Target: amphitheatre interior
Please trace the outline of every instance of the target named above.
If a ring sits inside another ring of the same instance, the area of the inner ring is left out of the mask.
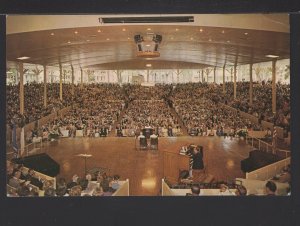
[[[30,196],[18,191],[25,185],[12,182],[18,169],[27,187],[28,176],[37,177],[42,183],[40,188],[36,183],[30,189],[38,187],[38,196],[51,196],[51,186],[57,189],[69,185],[65,193],[76,194],[69,183],[73,181],[81,186],[79,196],[103,194],[102,182],[110,179],[110,186],[118,180],[125,184],[110,192],[117,195],[142,196],[185,195],[196,182],[206,194],[222,195],[219,185],[224,184],[234,192],[239,181],[248,189],[247,195],[265,195],[264,186],[268,180],[276,181],[278,195],[287,195],[290,179],[280,177],[289,173],[290,153],[290,42],[288,14],[256,14],[154,15],[8,15],[6,30],[6,109],[7,192],[8,196]],[[195,158],[180,152],[195,146],[200,150],[202,166],[197,167]],[[41,158],[47,158],[55,166],[59,166],[59,173],[47,175],[46,165]],[[90,181],[99,182],[98,187],[91,192]],[[38,176],[30,175],[24,168],[33,168]],[[183,179],[183,171],[190,173]],[[167,22],[171,18],[176,18],[175,22]],[[40,179],[44,174],[46,179]],[[119,175],[119,180],[113,177]]]

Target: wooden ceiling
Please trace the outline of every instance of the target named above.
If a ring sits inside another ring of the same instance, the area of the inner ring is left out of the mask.
[[[59,64],[66,66],[73,65],[74,68],[113,69],[140,69],[145,68],[150,61],[154,69],[190,68],[221,67],[225,64],[229,66],[236,64],[238,65],[270,61],[271,59],[265,56],[269,54],[280,56],[278,59],[290,58],[290,46],[289,33],[269,31],[214,27],[196,26],[162,25],[127,25],[125,26],[112,26],[96,27],[67,28],[63,29],[26,32],[7,35],[7,46],[6,48],[8,61],[18,62],[17,58],[23,56],[31,57],[21,62],[52,66],[59,66]],[[140,34],[146,37],[147,33],[162,34],[162,41],[159,47],[160,57],[151,60],[141,59],[136,56],[136,45],[133,39],[134,35]]]

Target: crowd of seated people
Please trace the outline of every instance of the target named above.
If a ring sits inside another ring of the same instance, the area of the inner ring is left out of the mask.
[[[250,83],[248,82],[237,82],[237,92],[236,99],[233,98],[233,82],[226,82],[226,92],[224,95],[222,92],[222,85],[216,85],[214,89],[210,89],[207,93],[207,95],[212,95],[216,100],[229,105],[237,109],[250,114],[260,119],[260,121],[263,120],[273,123],[284,128],[289,129],[290,121],[290,85],[278,83],[276,83],[276,106],[277,111],[275,115],[273,114],[272,109],[272,82],[270,81],[266,82],[264,81],[260,83],[258,82],[253,82],[253,103],[254,104],[250,105],[249,89]]]
[[[110,176],[105,172],[100,172],[96,175],[88,174],[85,175],[85,178],[80,178],[75,174],[70,181],[67,181],[63,178],[58,178],[56,182],[56,187],[51,181],[45,180],[37,176],[35,171],[31,169],[27,170],[21,165],[12,163],[8,161],[7,164],[7,196],[12,197],[36,197],[40,196],[49,197],[82,196],[111,196],[121,185],[119,180],[121,176],[117,175]]]
[[[188,129],[190,135],[201,135],[212,136],[216,135],[221,136],[229,136],[234,137],[239,130],[260,130],[259,126],[251,123],[249,120],[240,117],[239,112],[235,112],[228,109],[222,106],[216,104],[210,100],[193,100],[192,102],[186,101],[175,101],[174,105],[176,110],[181,117],[185,125]]]
[[[150,127],[154,129],[154,133],[160,136],[175,136],[181,133],[181,129],[179,123],[177,119],[171,112],[171,110],[166,101],[172,90],[172,85],[156,85],[152,87],[146,87],[138,85],[128,85],[124,87],[126,93],[129,98],[128,106],[125,111],[119,125],[118,124],[116,129],[118,136],[135,136],[140,134],[140,131],[146,127]]]
[[[121,112],[125,105],[123,100],[122,91],[120,86],[108,84],[106,85],[95,85],[84,87],[81,91],[82,95],[77,97],[76,104],[64,117],[57,118],[47,124],[42,126],[43,137],[47,137],[47,134],[54,133],[58,134],[59,136],[72,137],[76,137],[76,131],[80,130],[82,134],[81,136],[87,136],[91,137],[98,136],[107,136],[112,129],[113,125],[120,115]]]
[[[174,108],[190,131],[201,133],[213,128],[219,132],[226,127],[225,123],[229,123],[229,127],[241,128],[246,126],[249,128],[249,122],[233,122],[239,125],[230,125],[231,119],[227,120],[224,116],[235,117],[219,107],[213,107],[213,103],[207,103],[210,110],[202,107],[201,100],[211,100],[214,104],[223,103],[250,114],[258,118],[260,123],[263,120],[275,123],[289,131],[290,119],[290,85],[276,83],[277,103],[277,112],[273,116],[272,109],[272,82],[254,82],[253,87],[253,106],[249,102],[249,82],[237,82],[237,98],[233,99],[233,82],[226,82],[226,93],[223,93],[223,84],[191,83],[172,85],[157,85],[148,87],[128,84],[121,86],[117,84],[92,84],[84,85],[82,90],[80,85],[63,84],[63,101],[59,101],[59,83],[47,84],[48,102],[47,108],[43,108],[43,84],[34,83],[25,85],[25,109],[24,118],[25,124],[36,120],[62,107],[75,104],[77,109],[70,112],[65,119],[58,119],[55,125],[63,128],[74,127],[85,129],[84,135],[93,136],[98,133],[103,135],[112,130],[111,126],[119,117],[122,112],[126,109],[121,122],[117,127],[118,135],[133,136],[146,126],[150,126],[157,129],[156,133],[162,135],[166,129],[173,130],[167,134],[170,135],[182,132],[178,121],[172,114],[170,110]],[[19,108],[19,85],[15,86],[7,86],[7,122],[10,123],[11,119],[20,119]],[[218,123],[222,118],[224,125],[218,125],[212,120],[202,123],[205,119],[204,114],[209,118],[215,114],[219,116]],[[255,130],[260,130],[258,125],[250,125]],[[44,132],[54,125],[45,125]],[[74,87],[74,95],[71,93]],[[70,132],[70,136],[74,133]]]
[[[39,196],[39,191],[45,191],[50,188],[54,187],[53,181],[42,177],[36,172],[32,169],[29,169],[20,164],[13,163],[9,161],[7,161],[7,184],[9,189],[7,191],[8,196],[30,196],[34,197]]]

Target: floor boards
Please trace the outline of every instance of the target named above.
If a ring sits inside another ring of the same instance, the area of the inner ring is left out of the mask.
[[[251,147],[247,145],[242,140],[219,137],[197,137],[185,136],[181,137],[159,138],[159,151],[141,151],[136,147],[135,138],[124,137],[122,138],[117,137],[95,138],[62,138],[56,142],[51,142],[44,147],[43,151],[49,155],[60,164],[60,173],[57,177],[64,177],[67,181],[71,180],[73,174],[77,173],[80,177],[84,176],[84,158],[76,156],[83,153],[92,154],[91,158],[87,159],[87,170],[96,167],[108,168],[109,175],[119,174],[122,179],[130,178],[130,195],[137,196],[153,196],[158,195],[161,187],[161,180],[163,177],[163,151],[178,152],[181,146],[193,143],[204,147],[204,164],[206,165],[208,173],[214,175],[216,180],[232,180],[237,177],[244,177],[244,173],[240,169],[240,161],[248,156],[249,151],[251,151]]]

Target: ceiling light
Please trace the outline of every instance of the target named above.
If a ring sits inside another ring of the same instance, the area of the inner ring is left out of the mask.
[[[175,38],[172,37],[169,39],[173,40]]]
[[[130,37],[126,38],[129,40],[130,40]]]
[[[105,40],[109,41],[111,39],[108,38]]]
[[[230,40],[227,40],[227,43],[230,43]]]
[[[209,41],[210,42],[213,40],[210,38]]]
[[[191,37],[190,40],[193,40],[193,37]]]
[[[248,35],[248,33],[246,32],[243,34]]]
[[[151,67],[153,65],[149,64],[146,64],[146,67]]]
[[[202,28],[198,31],[203,32],[203,29]]]
[[[177,28],[174,30],[178,31],[180,29]]]
[[[91,40],[86,40],[88,42]]]
[[[148,47],[152,46],[150,44],[146,44],[147,48]]]
[[[144,58],[147,60],[151,60],[153,58]]]
[[[30,58],[31,57],[24,56],[22,57],[16,58],[20,60],[25,60]]]
[[[49,35],[54,36],[54,33],[53,32]]]
[[[69,44],[72,42],[70,41],[66,42]]]
[[[78,34],[78,31],[73,32],[76,34]]]
[[[100,33],[102,31],[100,29],[96,32]]]
[[[148,31],[152,30],[150,29],[152,28],[147,28]]]
[[[223,35],[225,32],[223,29],[222,31]]]
[[[123,28],[122,31],[126,31],[126,28]]]
[[[273,58],[278,58],[280,56],[274,55],[273,55],[269,54],[271,55],[267,55],[264,57]]]

